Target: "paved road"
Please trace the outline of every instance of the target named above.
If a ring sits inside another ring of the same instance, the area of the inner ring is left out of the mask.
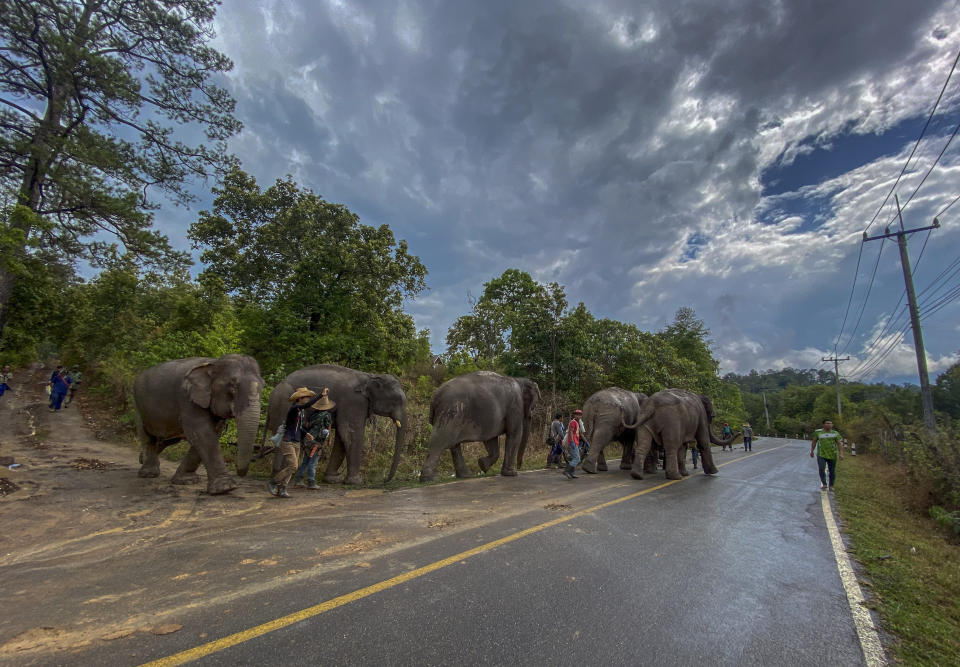
[[[699,475],[665,485],[662,473],[639,482],[618,471],[567,482],[551,471],[528,473],[517,479],[476,480],[387,494],[393,503],[441,501],[447,493],[482,499],[522,487],[540,490],[524,511],[410,543],[350,567],[262,587],[258,594],[181,610],[182,631],[164,636],[138,634],[56,655],[61,664],[139,664],[200,646],[199,665],[331,664],[423,665],[438,664],[856,665],[865,663],[825,526],[815,469],[805,442],[760,439],[753,454],[716,452],[722,470],[715,478]],[[292,524],[283,530],[294,543],[306,528]],[[312,516],[310,530],[322,530],[324,524]],[[561,502],[567,493],[570,508],[555,508]],[[262,626],[280,619],[277,630]],[[313,607],[328,600],[328,609]],[[227,637],[221,645],[206,644]]]

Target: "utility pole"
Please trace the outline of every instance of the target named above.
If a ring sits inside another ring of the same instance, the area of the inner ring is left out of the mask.
[[[831,361],[834,363],[835,371],[835,380],[837,399],[838,416],[842,416],[842,407],[841,402],[839,378],[838,363],[841,361],[845,361],[850,359],[850,357],[838,358],[835,356],[831,358],[822,358],[823,362]]]
[[[870,238],[864,230],[863,241],[894,237],[897,237],[901,263],[904,275],[919,375],[920,379],[922,405],[925,425],[928,434],[935,434],[936,427],[933,402],[918,309],[907,247],[907,234],[940,228],[939,218],[935,218],[932,225],[911,230],[905,230],[898,197],[895,195],[900,227],[900,231],[891,232],[889,226],[884,233]]]
[[[770,423],[770,419],[765,396],[765,392],[762,392],[765,416],[766,420],[766,424],[768,432],[770,431],[771,427]]]

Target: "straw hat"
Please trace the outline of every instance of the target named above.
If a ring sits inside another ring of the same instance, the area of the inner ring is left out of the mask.
[[[321,393],[320,397],[311,407],[315,409],[325,411],[330,410],[337,404],[328,398],[328,388],[324,388]]]
[[[306,387],[300,387],[293,392],[288,399],[292,402],[294,402],[301,398],[306,397],[311,397],[316,396],[316,393]]]

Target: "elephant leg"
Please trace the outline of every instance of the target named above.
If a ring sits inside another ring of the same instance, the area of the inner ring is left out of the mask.
[[[494,465],[499,458],[499,436],[489,439],[484,442],[487,452],[487,456],[478,458],[477,462],[481,470],[485,473]],[[506,461],[503,465],[506,466]]]
[[[449,429],[443,426],[438,426],[434,428],[428,446],[428,454],[421,469],[420,478],[420,482],[429,482],[434,481],[440,457],[444,450],[455,447],[459,444],[456,440],[456,434]]]
[[[325,483],[335,484],[340,483],[342,478],[339,470],[345,458],[346,452],[339,430],[335,431],[334,442],[330,454],[324,477]]]
[[[608,471],[608,465],[602,448],[600,449],[597,456],[597,471]]]
[[[199,456],[207,472],[207,494],[214,495],[227,493],[236,488],[238,484],[235,478],[227,470],[221,452],[216,426],[212,424],[206,428],[194,426],[186,429],[186,439],[191,444],[190,452],[195,451]],[[191,457],[189,451],[187,456]]]
[[[632,440],[623,444],[621,458],[619,466],[620,470],[628,470],[632,469],[634,457],[634,443]]]
[[[687,448],[685,444],[682,444],[677,450],[677,463],[679,471],[681,476],[685,477],[690,475],[686,467],[685,462],[686,458]]]
[[[363,479],[360,471],[362,459],[364,441],[362,429],[360,432],[356,433],[349,431],[344,431],[344,445],[347,461],[347,475],[345,481],[346,484],[357,485],[362,485]]]
[[[506,434],[504,452],[504,459],[501,468],[501,475],[506,476],[517,476],[516,464],[517,460],[517,456],[522,438],[522,432],[520,428],[512,430],[508,429]],[[487,441],[487,448],[491,455],[499,454],[498,439],[495,438]],[[491,441],[496,449],[491,450]]]
[[[651,451],[652,437],[647,429],[638,429],[636,437],[635,453],[631,476],[635,479],[643,479],[643,475],[645,470],[645,465],[648,455]]]
[[[682,479],[678,465],[678,449],[682,447],[682,443],[670,442],[664,441],[664,464],[667,479],[673,480]]]
[[[586,456],[581,463],[581,469],[586,472],[591,474],[608,470],[606,459],[604,455],[604,450],[607,445],[612,439],[614,431],[612,427],[604,423],[596,423],[590,435],[592,439],[590,440],[591,446]]]
[[[150,478],[159,477],[159,453],[161,449],[155,438],[147,434],[138,415],[136,421],[137,434],[141,443],[141,448],[139,459],[141,466],[138,472],[139,477]]]
[[[711,475],[718,473],[718,469],[714,462],[712,455],[712,449],[708,440],[704,443],[698,443],[699,446],[704,474]]]
[[[451,456],[457,478],[468,478],[473,476],[464,459],[462,448],[462,444],[459,443],[450,449]]]
[[[195,447],[191,446],[179,465],[177,470],[171,480],[171,484],[184,485],[195,484],[200,482],[200,476],[195,472],[202,461],[199,453]]]

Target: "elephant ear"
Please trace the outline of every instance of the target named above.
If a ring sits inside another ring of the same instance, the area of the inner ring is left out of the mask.
[[[521,390],[523,398],[524,410],[524,414],[528,415],[531,413],[533,405],[540,399],[540,393],[538,385],[530,379],[520,379]]]
[[[708,421],[708,423],[712,421],[715,417],[715,413],[712,401],[707,395],[701,394],[699,397],[705,409]]]
[[[203,363],[190,370],[186,375],[183,382],[183,387],[191,401],[202,408],[209,409],[211,402],[211,379],[212,363]]]

